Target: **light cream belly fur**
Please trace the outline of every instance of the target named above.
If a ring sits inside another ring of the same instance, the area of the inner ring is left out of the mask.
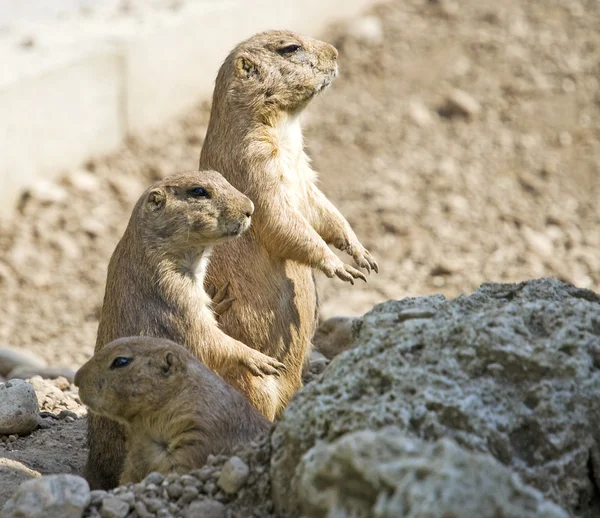
[[[301,385],[301,374],[305,353],[310,352],[310,343],[316,327],[317,295],[311,268],[293,261],[271,258],[250,232],[235,240],[214,248],[207,274],[207,281],[219,287],[230,281],[229,296],[236,299],[231,308],[220,317],[220,326],[225,333],[262,352],[279,360],[288,366],[288,370],[277,379],[280,389],[280,401],[285,405],[291,396]]]

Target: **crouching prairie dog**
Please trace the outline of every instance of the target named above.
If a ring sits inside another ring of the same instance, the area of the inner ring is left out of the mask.
[[[118,422],[125,427],[127,451],[119,484],[136,483],[152,472],[184,474],[205,464],[208,454],[228,454],[235,446],[249,441],[268,430],[270,424],[249,402],[246,398],[204,365],[185,348],[168,340],[145,337],[128,337],[115,340],[100,350],[80,368],[75,377],[81,399],[93,412]]]
[[[210,299],[203,287],[204,277],[212,246],[238,236],[249,228],[253,207],[252,202],[213,170],[173,176],[155,183],[142,195],[134,208],[128,225],[111,258],[108,268],[105,295],[97,334],[96,351],[116,338],[141,335],[167,339],[183,345],[201,361],[248,397],[251,403],[269,419],[273,419],[274,378],[284,366],[278,361],[228,336],[220,330],[210,307]],[[109,488],[117,485],[125,450],[122,427],[116,422],[92,414],[89,419],[88,436],[89,453],[85,474],[92,488]],[[249,262],[243,268],[252,269]]]
[[[352,283],[357,277],[366,280],[363,273],[341,261],[327,244],[332,245],[348,253],[361,269],[378,271],[377,263],[362,245],[346,220],[315,184],[317,175],[311,168],[303,147],[300,115],[311,99],[329,85],[337,75],[337,50],[329,44],[285,31],[271,31],[258,34],[241,43],[230,53],[219,70],[214,91],[211,115],[199,163],[201,169],[213,168],[220,171],[232,185],[249,196],[255,206],[252,228],[237,240],[215,247],[208,270],[207,281],[218,288],[230,281],[229,292],[234,301],[229,310],[220,317],[221,328],[228,334],[284,363],[287,369],[276,381],[279,398],[276,411],[279,415],[301,383],[302,369],[316,325],[317,297],[312,273],[315,269]]]

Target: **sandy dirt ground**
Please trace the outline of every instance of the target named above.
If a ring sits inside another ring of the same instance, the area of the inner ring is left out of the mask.
[[[352,24],[334,27],[322,36],[340,49],[340,76],[329,91],[313,103],[306,115],[306,143],[324,191],[350,221],[361,240],[380,262],[380,273],[355,286],[318,276],[322,317],[363,314],[379,301],[441,292],[450,298],[472,290],[485,281],[514,281],[549,275],[600,291],[600,4],[594,0],[425,1],[409,0],[381,5]],[[34,351],[53,365],[76,368],[92,355],[108,260],[127,223],[132,205],[151,181],[172,173],[195,169],[207,125],[208,105],[204,102],[177,121],[143,137],[134,138],[112,155],[92,159],[80,169],[67,172],[56,182],[40,182],[22,196],[13,220],[0,222],[0,344]],[[11,451],[33,446],[40,431],[11,445]],[[78,427],[78,445],[84,440]],[[56,465],[41,472],[58,471]]]

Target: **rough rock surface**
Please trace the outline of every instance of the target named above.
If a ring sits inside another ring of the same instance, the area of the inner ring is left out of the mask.
[[[554,279],[542,279],[518,284],[485,284],[471,295],[448,300],[438,296],[392,301],[377,306],[363,317],[358,327],[358,347],[335,358],[323,374],[295,396],[273,434],[272,478],[276,503],[284,516],[292,516],[300,507],[297,468],[303,456],[319,441],[331,442],[346,434],[363,429],[375,430],[394,424],[407,434],[431,441],[448,436],[470,451],[489,453],[566,510],[580,517],[600,515],[600,452],[598,446],[600,423],[600,296]]]
[[[39,412],[37,402],[36,394],[32,385],[23,380],[12,380],[0,385],[0,435],[22,435],[30,433],[37,428],[39,421]]]
[[[332,516],[339,518],[445,518],[449,517],[508,518],[567,518],[568,514],[555,504],[545,500],[540,492],[528,487],[508,469],[490,456],[468,452],[449,439],[441,439],[433,444],[405,436],[397,427],[388,427],[377,431],[362,431],[350,433],[331,443],[323,443],[313,448],[304,458],[299,468],[299,488],[304,514],[308,518],[324,518]]]
[[[34,376],[29,381],[35,390],[39,405],[41,411],[59,414],[64,411],[69,411],[78,417],[86,414],[86,408],[80,401],[77,388],[66,378],[61,376],[51,380],[42,378],[39,376]]]
[[[80,518],[90,499],[90,491],[88,483],[81,477],[65,474],[40,477],[24,482],[12,498],[3,507],[0,518]]]

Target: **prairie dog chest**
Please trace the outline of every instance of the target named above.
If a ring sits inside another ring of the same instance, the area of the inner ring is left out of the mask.
[[[185,287],[182,291],[186,291],[191,313],[198,317],[212,321],[214,318],[211,308],[211,300],[204,288],[204,282],[210,259],[212,252],[212,247],[207,247],[201,255],[192,254],[188,256],[183,256],[180,265],[180,273],[184,279]]]
[[[299,117],[286,117],[277,124],[277,142],[278,150],[276,164],[280,180],[284,187],[285,192],[296,207],[301,207],[307,195],[309,183],[316,181],[316,175],[310,166],[309,160],[304,151],[302,129]]]

